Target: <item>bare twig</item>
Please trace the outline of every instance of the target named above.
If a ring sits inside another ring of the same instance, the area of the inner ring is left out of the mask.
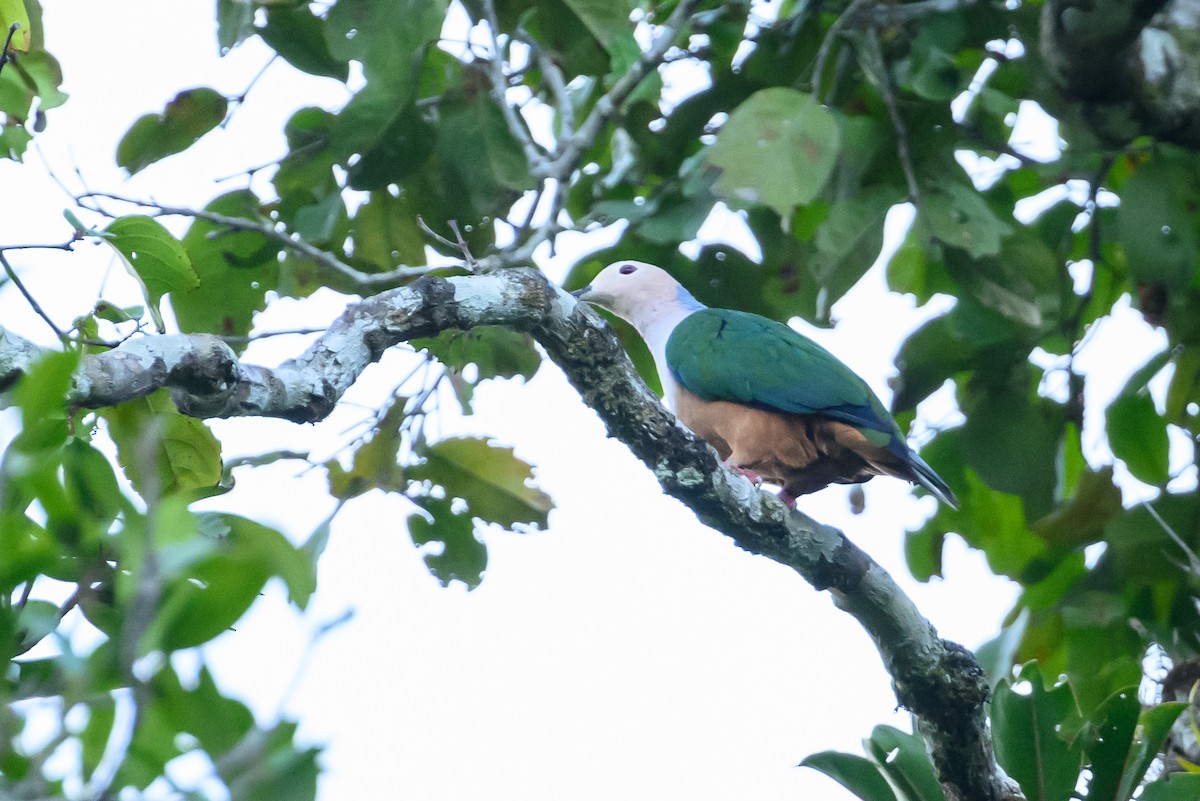
[[[17,273],[13,268],[5,255],[3,249],[0,249],[0,263],[8,277],[17,288],[33,310],[54,332],[61,342],[65,343],[69,341],[67,335],[58,327],[28,290],[20,279]]]
[[[8,63],[10,56],[10,49],[12,41],[16,33],[21,27],[19,23],[13,22],[9,27],[2,50],[0,50],[0,72],[2,72],[4,66]]]
[[[532,172],[536,175],[544,170],[547,162],[546,155],[533,140],[528,128],[515,109],[507,100],[508,78],[505,74],[503,50],[499,42],[500,30],[498,18],[493,0],[483,0],[483,8],[489,31],[492,52],[487,60],[493,95],[496,101],[500,106],[508,128],[521,147]]]
[[[277,228],[273,225],[244,218],[228,216],[198,209],[168,206],[152,201],[134,199],[105,192],[88,192],[76,198],[84,207],[108,216],[113,216],[97,206],[87,206],[82,202],[90,199],[103,198],[155,210],[160,215],[191,217],[240,231],[248,231],[258,233],[312,260],[319,266],[340,274],[362,288],[377,287],[420,276],[438,268],[426,265],[416,266],[403,265],[381,273],[368,273],[357,269],[339,259],[335,256],[308,243],[298,236]]]
[[[248,335],[222,335],[220,338],[227,343],[232,344],[244,344],[259,340],[278,336],[291,335],[309,335],[322,333],[327,329],[323,328],[297,328],[253,333]]]
[[[576,168],[583,153],[595,143],[604,126],[615,115],[645,77],[660,64],[699,5],[699,0],[681,0],[665,23],[658,27],[657,34],[650,48],[618,79],[607,93],[600,97],[574,135],[561,141],[554,157],[541,174],[535,173],[535,177],[556,179],[565,182]]]
[[[908,190],[908,200],[915,204],[919,203],[920,193],[918,182],[912,163],[906,126],[898,108],[889,70],[875,28],[870,28],[866,34],[869,56],[880,83],[880,90],[897,139],[897,152],[905,178]]]

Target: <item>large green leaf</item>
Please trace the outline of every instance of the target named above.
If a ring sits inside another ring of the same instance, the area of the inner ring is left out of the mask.
[[[1200,251],[1200,241],[1195,220],[1188,210],[1196,201],[1197,192],[1193,170],[1188,161],[1164,154],[1139,166],[1122,189],[1118,217],[1118,230],[1134,280],[1150,284],[1160,284],[1171,290],[1181,290],[1190,285]]]
[[[722,171],[713,188],[714,192],[731,204],[740,207],[763,205],[776,211],[785,222],[790,220],[793,209],[813,201],[829,179],[838,155],[839,135],[836,119],[810,96],[792,89],[778,87],[760,90],[733,110],[706,157],[709,164]]]
[[[186,332],[200,332],[231,336],[249,334],[254,313],[264,307],[267,292],[275,288],[279,280],[279,242],[253,230],[238,230],[197,218],[192,224],[182,242],[196,270],[198,284],[186,292],[175,293],[171,300],[179,327]],[[268,225],[256,196],[249,191],[241,190],[220,196],[208,204],[205,210],[223,216],[248,220],[248,224]]]
[[[294,67],[310,74],[335,78],[344,81],[349,77],[349,65],[343,60],[339,60],[331,54],[322,19],[313,14],[306,6],[290,8],[283,5],[268,8],[265,25],[257,31],[262,39]]]
[[[921,738],[890,726],[881,725],[874,728],[870,737],[863,742],[867,752],[896,789],[902,801],[944,801],[944,795],[925,746]]]
[[[896,801],[896,796],[883,772],[874,762],[858,755],[828,751],[807,756],[799,765],[818,770],[836,781],[863,801]]]
[[[1049,688],[1045,686],[1036,663],[1024,666],[1015,683],[1008,680],[1002,680],[994,690],[991,707],[991,720],[997,760],[1007,773],[1018,782],[1029,801],[1068,801],[1078,781],[1081,765],[1081,746],[1063,740],[1060,729],[1076,711],[1075,700],[1069,686],[1065,683]],[[1018,684],[1023,688],[1019,691],[1013,684]]]
[[[516,458],[511,448],[496,447],[481,439],[453,437],[428,446],[424,462],[411,468],[408,476],[415,480],[427,480],[445,487],[447,495],[465,500],[473,516],[508,527],[521,523],[545,527],[552,500],[540,490],[530,485],[532,471],[528,464]]]
[[[228,110],[227,98],[210,88],[202,87],[179,92],[167,105],[162,113],[145,115],[136,121],[119,143],[116,156],[117,164],[132,174],[165,157],[185,150],[222,122]]]
[[[1163,702],[1140,711],[1132,749],[1126,762],[1121,782],[1114,797],[1121,800],[1130,798],[1162,751],[1176,720],[1188,710],[1189,704],[1182,702]],[[1152,797],[1150,787],[1146,786],[1142,798]],[[1180,792],[1180,788],[1176,787],[1169,792]],[[1163,798],[1173,798],[1168,794]],[[1168,792],[1160,788],[1159,792]],[[1088,801],[1093,801],[1089,795]]]
[[[414,515],[409,522],[409,528],[414,544],[421,546],[439,542],[442,546],[441,552],[424,554],[424,558],[430,571],[444,586],[456,579],[465,582],[469,589],[474,589],[480,582],[487,563],[487,548],[475,535],[474,524],[469,513],[455,512],[451,500],[424,496],[416,498],[416,503],[427,515]]]
[[[1107,698],[1084,728],[1084,750],[1092,774],[1085,797],[1087,801],[1124,801],[1128,796],[1118,794],[1118,790],[1133,740],[1141,710],[1136,687],[1129,687]]]
[[[147,302],[147,308],[160,332],[165,329],[159,311],[160,300],[166,293],[181,293],[197,288],[200,280],[187,252],[178,240],[158,222],[150,217],[134,215],[115,219],[105,230],[105,241],[115,250],[129,274],[139,283]]]
[[[1190,775],[1174,773],[1145,786],[1139,801],[1193,801],[1200,796],[1200,775]]]
[[[1106,414],[1109,441],[1115,455],[1122,460],[1133,475],[1143,482],[1157,486],[1165,484],[1169,478],[1169,443],[1166,420],[1157,412],[1154,402],[1147,392],[1119,396],[1109,407]]]
[[[220,482],[222,473],[221,445],[202,420],[179,414],[165,389],[151,395],[104,410],[102,414],[108,425],[108,431],[117,447],[117,457],[128,479],[139,493],[157,498],[170,496],[180,492],[193,493],[209,491]]]

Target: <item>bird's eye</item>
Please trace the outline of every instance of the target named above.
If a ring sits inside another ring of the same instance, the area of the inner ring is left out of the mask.
[[[630,264],[623,264],[619,269],[619,273],[623,275],[629,275],[633,273],[637,270],[637,266]]]

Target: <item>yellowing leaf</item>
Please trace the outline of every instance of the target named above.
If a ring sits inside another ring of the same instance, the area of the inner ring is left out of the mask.
[[[11,26],[15,24],[19,26],[12,36],[9,47],[22,52],[27,51],[31,44],[31,30],[30,21],[23,0],[0,0],[0,22],[3,26],[3,32],[0,32],[0,36],[8,37]]]

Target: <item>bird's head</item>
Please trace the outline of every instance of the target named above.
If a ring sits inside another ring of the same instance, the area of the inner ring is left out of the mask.
[[[589,285],[572,293],[578,299],[604,308],[641,330],[668,309],[679,308],[693,311],[702,307],[688,291],[666,271],[652,264],[631,260],[622,260],[609,265],[599,272]]]

